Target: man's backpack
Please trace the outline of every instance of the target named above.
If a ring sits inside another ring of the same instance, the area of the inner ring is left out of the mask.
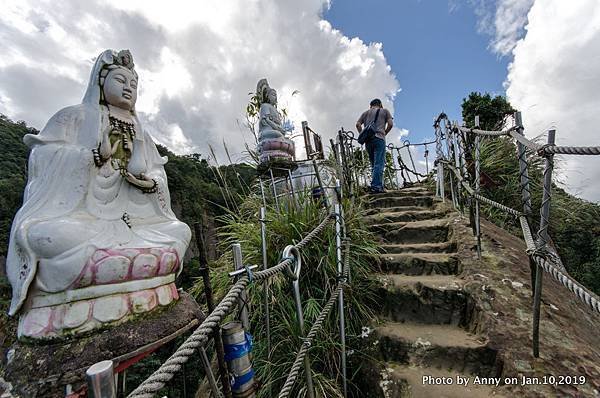
[[[378,119],[379,111],[382,109],[380,108],[378,109],[377,109],[375,117],[370,123],[366,125],[359,135],[357,141],[358,139],[359,144],[364,144],[370,140],[375,136],[376,132],[376,122]]]

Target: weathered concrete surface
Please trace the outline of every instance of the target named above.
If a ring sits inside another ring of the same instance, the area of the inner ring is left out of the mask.
[[[371,397],[600,397],[600,317],[590,310],[565,288],[546,274],[544,280],[540,342],[540,359],[533,358],[531,347],[532,305],[529,261],[522,240],[486,221],[482,222],[483,258],[477,259],[473,234],[466,218],[430,195],[424,188],[414,187],[408,192],[390,192],[374,200],[366,215],[366,220],[380,237],[385,254],[380,255],[379,292],[382,304],[366,349],[377,361],[364,367],[359,383],[364,396]],[[555,385],[527,385],[524,380],[536,377],[541,381],[548,375],[556,377]],[[453,380],[454,384],[435,385],[423,380],[424,376],[445,377]],[[584,384],[566,383],[565,376],[586,378]],[[459,376],[470,381],[468,387],[455,385]],[[481,377],[487,378],[481,386],[472,384]],[[506,383],[505,378],[516,378],[517,384]],[[392,199],[395,194],[401,199]]]
[[[9,396],[26,398],[41,397],[65,397],[65,385],[71,384],[74,392],[84,386],[85,370],[94,363],[104,360],[113,360],[172,335],[192,322],[202,322],[204,316],[198,304],[186,293],[180,291],[180,299],[164,309],[144,314],[140,318],[103,331],[60,343],[43,344],[36,342],[29,344],[21,342],[14,343],[3,360],[0,378],[0,394],[5,393]],[[5,390],[10,390],[10,394]]]

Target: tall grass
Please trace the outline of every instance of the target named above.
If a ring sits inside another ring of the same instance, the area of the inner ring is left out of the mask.
[[[267,352],[264,303],[264,283],[254,283],[249,287],[251,326],[250,332],[254,337],[254,368],[263,387],[258,395],[266,397],[269,390],[274,394],[278,392],[286,378],[302,341],[297,319],[290,281],[282,274],[269,280],[269,303],[272,347],[271,352]],[[373,265],[372,257],[378,250],[373,236],[366,228],[361,218],[362,205],[345,200],[343,204],[346,225],[351,246],[350,251],[351,282],[345,296],[347,343],[350,363],[359,364],[361,355],[358,342],[361,329],[372,317],[375,304],[374,282],[370,277]],[[223,226],[218,230],[222,256],[211,267],[211,276],[217,300],[232,286],[226,272],[232,269],[231,243],[241,243],[245,264],[262,264],[260,224],[258,218],[259,210],[262,205],[262,197],[252,194],[239,204],[237,211],[228,213],[219,220]],[[308,331],[336,285],[337,268],[334,224],[333,223],[301,251],[302,265],[300,284],[306,331]],[[267,206],[267,250],[269,267],[281,261],[281,254],[284,247],[298,242],[326,217],[326,210],[311,199],[310,195],[298,194],[297,203],[288,198],[280,201],[280,212],[273,206]],[[319,334],[310,351],[314,384],[318,396],[329,397],[341,396],[340,388],[338,312],[334,310],[325,324],[323,332]],[[305,396],[304,374],[298,377],[292,396],[299,397]],[[199,281],[191,291],[196,295],[202,294],[202,285]],[[348,374],[356,370],[355,366]]]

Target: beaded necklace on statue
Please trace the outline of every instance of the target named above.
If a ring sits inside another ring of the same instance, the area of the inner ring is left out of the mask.
[[[123,120],[113,115],[109,115],[109,122],[111,127],[110,140],[111,146],[114,150],[116,144],[116,150],[112,156],[113,160],[116,160],[120,169],[126,169],[132,154],[132,150],[133,140],[136,134],[135,127],[132,122]]]

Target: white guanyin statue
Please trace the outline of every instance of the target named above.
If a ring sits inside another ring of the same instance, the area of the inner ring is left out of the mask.
[[[25,135],[24,141],[31,149],[24,201],[13,222],[7,260],[7,272],[13,291],[9,315],[20,315],[18,331],[19,338],[27,337],[40,339],[69,336],[104,326],[123,322],[137,315],[171,303],[179,297],[174,282],[191,237],[191,231],[187,225],[177,220],[172,210],[164,166],[166,159],[160,156],[152,139],[142,127],[135,111],[138,79],[130,52],[106,50],[96,59],[82,103],[62,109],[51,118],[39,135]]]
[[[286,132],[282,125],[282,119],[277,107],[277,92],[269,86],[266,79],[262,79],[258,82],[256,94],[260,103],[258,149],[261,163],[273,160],[293,161],[295,154],[295,146],[292,140],[285,137]]]

